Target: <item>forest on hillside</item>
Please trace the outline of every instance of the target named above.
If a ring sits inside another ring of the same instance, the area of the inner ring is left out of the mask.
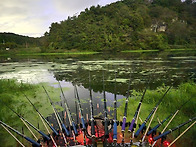
[[[49,51],[61,49],[72,50],[74,49],[79,50],[110,51],[118,51],[134,49],[140,49],[144,50],[149,49],[157,49],[161,50],[169,48],[177,48],[182,46],[185,47],[195,46],[196,42],[196,2],[192,0],[187,0],[183,2],[180,0],[123,0],[103,7],[99,6],[93,6],[89,9],[86,9],[77,16],[67,17],[69,18],[58,23],[56,22],[51,24],[49,31],[45,33],[44,37],[41,38],[42,45]]]
[[[12,33],[8,33],[4,32],[5,33],[0,33],[0,50],[5,50],[7,48],[11,49],[20,48],[27,48],[31,47],[40,46],[40,39],[38,38],[36,38],[25,36],[20,35]]]

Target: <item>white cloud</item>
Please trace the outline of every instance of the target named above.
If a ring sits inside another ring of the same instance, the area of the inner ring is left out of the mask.
[[[110,3],[113,1],[117,1],[115,0],[5,0],[1,0],[0,3],[0,32],[11,32],[19,34],[28,35],[34,35],[37,37],[38,34],[43,34],[47,31],[49,27],[52,22],[58,22],[62,20],[65,20],[68,16],[72,16],[76,13],[78,13],[86,8],[88,8],[93,5],[98,5],[96,4],[105,5],[106,3]]]

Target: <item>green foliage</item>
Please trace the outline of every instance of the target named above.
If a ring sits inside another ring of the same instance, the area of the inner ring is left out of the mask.
[[[183,3],[179,0],[153,0],[152,2],[147,0],[125,0],[123,1],[119,1],[103,7],[99,6],[93,6],[89,9],[86,9],[77,16],[70,17],[66,20],[62,21],[59,23],[52,23],[49,32],[45,34],[43,44],[43,52],[62,49],[65,50],[82,50],[105,51],[109,51],[113,52],[134,49],[157,49],[161,50],[166,49],[171,45],[178,45],[195,44],[195,33],[196,31],[194,26],[195,18],[195,4],[187,1]],[[167,28],[163,31],[158,31],[162,26]]]
[[[34,47],[40,45],[39,40],[38,38],[29,37],[15,34],[11,33],[0,33],[0,50],[5,50],[7,48],[13,49],[16,48],[21,47],[25,48],[24,47],[28,48],[29,47]]]

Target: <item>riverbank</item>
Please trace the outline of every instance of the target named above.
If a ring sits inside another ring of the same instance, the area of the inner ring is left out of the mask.
[[[22,48],[5,51],[0,51],[0,56],[45,56],[62,55],[88,55],[102,53],[102,52],[91,51],[87,51],[69,50],[54,50],[45,52],[41,52],[41,49],[38,47],[34,47],[36,48]],[[196,51],[196,49],[194,48],[177,48],[173,49],[169,49],[161,50],[161,51],[156,49],[148,50],[126,50],[120,52],[122,53],[138,53],[155,52],[171,52],[188,51]]]

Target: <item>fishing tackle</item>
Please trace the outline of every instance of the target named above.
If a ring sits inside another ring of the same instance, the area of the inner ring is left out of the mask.
[[[161,122],[158,124],[147,133],[147,137],[148,136],[152,133],[156,131],[162,124],[172,116],[177,112],[180,111],[181,108],[187,103],[191,100],[191,98],[189,99],[185,102],[173,113],[172,113],[166,118]]]
[[[181,124],[174,128],[170,129],[167,131],[153,138],[154,142],[155,141],[165,136],[178,129],[191,122],[195,120],[196,120],[196,117],[195,117],[191,119],[190,119],[187,121]]]
[[[77,104],[78,103],[80,115],[81,122],[81,126],[83,133],[84,141],[84,145],[86,145],[86,140],[85,135],[86,127],[83,114],[80,100],[77,88],[75,84],[74,83],[75,96]]]
[[[142,131],[145,126],[147,122],[151,117],[157,109],[160,103],[161,103],[165,96],[171,88],[173,86],[170,86],[166,91],[162,97],[155,106],[152,110],[151,112],[143,123],[134,135],[134,137],[137,137],[141,131]]]
[[[34,146],[36,147],[40,147],[42,145],[32,139],[26,136],[13,128],[5,123],[1,121],[0,122],[0,123],[6,127],[14,132],[24,138]]]
[[[25,94],[24,94],[26,98],[36,111],[48,125],[56,136],[60,135],[58,133],[54,128],[53,126],[52,128],[52,126],[45,118],[38,110],[35,106]]]
[[[114,114],[113,127],[113,139],[116,143],[117,139],[117,127],[118,123],[117,118],[117,102],[116,89],[116,71],[115,73],[115,83],[114,92],[115,90],[114,94],[115,92],[114,97]]]
[[[105,138],[109,138],[109,132],[108,127],[109,123],[107,113],[107,103],[105,91],[104,76],[104,70],[103,73],[103,91],[104,105],[104,122],[103,120],[104,128],[104,134]]]
[[[91,137],[93,138],[97,137],[95,135],[95,126],[94,113],[93,104],[92,93],[91,84],[90,71],[89,72],[89,85],[90,99],[89,104],[90,102],[90,119],[91,133]]]
[[[58,81],[61,92],[65,102],[64,104],[65,104],[66,111],[68,115],[69,120],[71,128],[73,128],[73,130],[76,137],[78,134],[78,133],[75,122],[74,123],[73,118],[71,114],[70,107],[69,109],[68,104],[63,91],[61,85],[59,81]]]
[[[135,125],[136,127],[136,123],[135,123],[137,118],[139,115],[140,110],[142,102],[144,98],[145,92],[146,94],[147,87],[147,85],[144,91],[140,101],[137,108],[133,118],[131,122],[130,126],[128,130],[130,132],[132,132],[134,128]]]
[[[51,105],[56,118],[58,124],[61,132],[62,133],[65,144],[67,145],[67,141],[65,136],[64,133],[65,130],[66,135],[69,136],[69,132],[63,123],[55,107],[54,106],[52,101],[48,93],[43,85],[42,86],[42,87],[44,90],[49,100]],[[64,130],[63,132],[63,128]]]
[[[5,104],[4,105],[8,108],[20,118],[25,125],[26,125],[26,123],[30,125],[30,126],[40,134],[41,134],[44,139],[49,140],[50,140],[50,137],[49,137],[44,133],[37,128],[23,117],[20,115],[15,111],[11,108]],[[26,122],[25,124],[24,121]],[[38,140],[37,137],[36,139]],[[34,136],[34,135],[33,134],[33,136]]]
[[[123,136],[122,139],[122,143],[124,143],[124,133],[126,125],[126,121],[127,113],[128,104],[130,93],[129,94],[130,89],[131,79],[131,73],[130,75],[130,79],[128,85],[128,89],[126,97],[125,106],[123,119],[121,131]]]
[[[185,102],[174,112],[172,117],[169,121],[161,132],[162,133],[166,130],[169,125],[178,113],[182,107],[192,99],[191,97],[190,99],[189,99]],[[154,147],[154,145],[155,145],[157,141],[153,141],[155,142],[152,144],[152,147]]]

